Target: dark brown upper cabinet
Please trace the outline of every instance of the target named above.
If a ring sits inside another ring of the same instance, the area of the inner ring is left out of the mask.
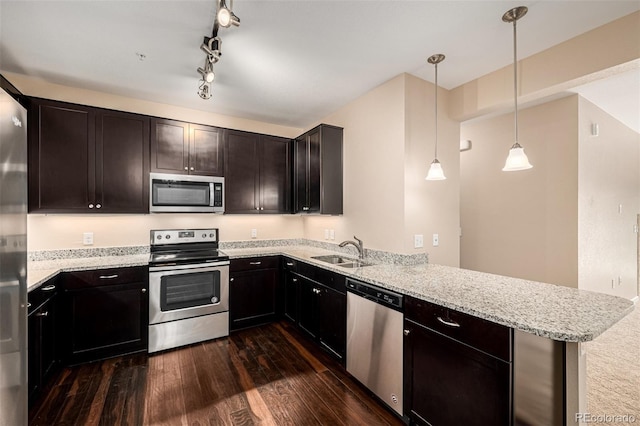
[[[149,139],[149,117],[140,115],[42,99],[31,99],[29,113],[29,213],[148,213]]]
[[[295,139],[294,144],[294,213],[310,213],[336,215],[343,214],[343,165],[342,154],[343,128],[322,124]]]
[[[212,176],[224,176],[223,161],[223,129],[211,126],[200,125],[167,119],[153,119],[151,125],[151,171],[155,172],[177,174],[188,174]]]
[[[290,153],[291,143],[289,139],[227,129],[225,136],[225,213],[245,214],[266,213],[290,213],[291,185],[291,157]]]

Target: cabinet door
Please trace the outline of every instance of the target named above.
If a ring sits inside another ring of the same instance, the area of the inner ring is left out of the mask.
[[[29,159],[29,212],[53,212],[82,213],[90,211],[89,205],[95,205],[95,109],[59,102],[40,100],[33,100],[29,112],[28,141]]]
[[[189,173],[197,175],[220,176],[224,176],[223,163],[224,165],[223,151],[223,145],[222,129],[216,127],[190,124],[189,162]]]
[[[299,278],[293,273],[289,272],[285,272],[284,289],[284,316],[296,324],[298,322],[299,314],[299,305],[298,301],[299,297],[299,286],[300,288]]]
[[[261,213],[290,213],[290,174],[291,170],[290,149],[291,144],[289,139],[267,136],[261,136],[259,147],[259,184],[260,188],[259,203]]]
[[[321,184],[320,167],[321,165],[320,156],[321,130],[318,128],[309,133],[308,138],[308,148],[309,152],[308,159],[308,185],[307,189],[308,193],[308,212],[320,213]]]
[[[65,294],[65,310],[68,316],[66,327],[67,331],[66,336],[68,341],[65,347],[67,362],[71,364],[92,361],[109,357],[146,350],[148,341],[148,309],[147,284],[142,282],[135,282],[126,284],[108,285],[79,289],[67,290]]]
[[[250,133],[230,130],[226,133],[225,156],[225,213],[259,213],[258,186],[258,135]]]
[[[309,152],[308,147],[308,140],[307,135],[304,135],[294,140],[294,212],[306,212],[308,209],[309,200],[308,199],[308,156]]]
[[[151,171],[163,173],[188,174],[189,125],[189,123],[163,119],[153,119],[151,123]]]
[[[320,343],[338,358],[343,360],[346,350],[346,295],[335,290],[324,286],[320,286],[318,296],[318,319]]]
[[[56,370],[58,363],[56,326],[57,319],[56,296],[53,296],[35,311],[28,315],[28,392],[29,398],[32,402],[44,386],[49,378]]]
[[[36,394],[40,390],[41,381],[41,322],[40,317],[36,316],[37,311],[32,313],[28,317],[28,321],[27,325],[28,329],[28,396],[30,401],[34,401]]]
[[[230,329],[234,330],[260,324],[266,323],[275,319],[276,313],[276,291],[278,276],[278,269],[262,269],[264,270],[236,272],[232,273],[230,278],[229,303]]]
[[[317,313],[318,307],[317,294],[319,290],[316,283],[301,276],[297,276],[299,280],[299,320],[298,324],[301,329],[314,338],[318,338],[318,317]]]
[[[511,363],[506,362],[409,321],[405,319],[405,330],[409,331],[405,339],[404,353],[405,359],[405,410],[414,422],[421,424],[445,425],[449,424],[470,425],[512,425],[511,383],[512,375]]]
[[[96,201],[96,208],[106,213],[149,213],[149,118],[144,116],[113,111],[105,111],[98,115],[96,130],[96,162],[97,166],[96,175],[97,184]]]

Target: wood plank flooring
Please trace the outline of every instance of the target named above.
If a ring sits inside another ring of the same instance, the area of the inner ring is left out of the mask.
[[[46,396],[30,409],[30,425],[322,425],[402,425],[401,421],[373,399],[368,391],[353,380],[342,367],[285,321],[237,332],[228,337],[148,356],[146,354],[126,356],[64,369],[51,387]]]

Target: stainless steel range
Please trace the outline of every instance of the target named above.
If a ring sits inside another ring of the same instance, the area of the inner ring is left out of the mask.
[[[228,297],[229,293],[229,257],[218,250],[219,233],[217,229],[184,229],[180,230],[151,230],[149,272],[149,353],[155,352],[229,335]]]

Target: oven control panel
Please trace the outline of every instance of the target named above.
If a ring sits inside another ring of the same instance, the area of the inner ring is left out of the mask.
[[[218,242],[218,229],[184,229],[178,230],[174,229],[172,230],[150,230],[150,244],[155,246],[171,244],[192,243],[213,242]]]

